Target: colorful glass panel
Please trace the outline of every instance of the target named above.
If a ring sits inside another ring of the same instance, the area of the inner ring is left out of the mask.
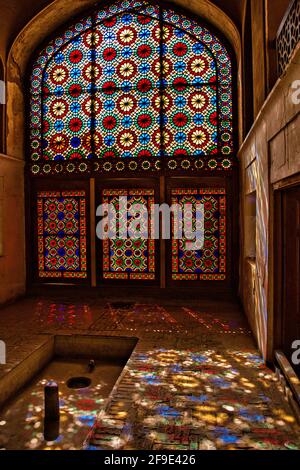
[[[103,240],[103,278],[108,279],[155,280],[155,240],[150,238],[142,237],[137,238],[131,237],[121,237],[117,227],[116,238]],[[116,211],[118,223],[121,228],[130,229],[137,220],[140,228],[147,227],[147,231],[150,235],[152,230],[151,209],[155,201],[154,196],[154,190],[149,189],[105,189],[102,193],[102,204],[112,204]],[[127,197],[127,211],[123,212],[119,210],[119,205],[120,197]],[[147,213],[138,211],[142,204],[147,209]],[[138,212],[134,213],[135,205]]]
[[[86,198],[85,191],[43,191],[37,193],[37,212],[38,234],[38,276],[41,278],[49,278],[82,279],[87,278],[86,217]]]
[[[126,91],[118,90],[111,96],[96,93],[96,97],[103,106],[103,110],[99,122],[98,133],[101,144],[96,150],[98,156],[102,158],[126,158],[159,156],[160,152],[160,129],[157,110],[152,106],[157,98],[157,94],[152,90],[145,92],[141,92],[132,90]]]
[[[183,209],[184,204],[191,204],[193,208],[193,223],[195,223],[196,203],[204,204],[204,241],[202,249],[198,250],[186,250],[187,239],[184,235],[182,239],[176,240],[174,235],[178,222],[176,212],[173,216],[172,255],[172,279],[176,281],[219,280],[226,280],[226,198],[225,189],[208,189],[176,189],[172,190],[172,204],[177,204]]]
[[[172,156],[185,155],[183,156],[213,154],[217,153],[217,145],[218,145],[217,132],[216,91],[208,89],[189,87],[189,93],[172,90],[165,95],[165,99],[170,101],[171,104],[166,113],[167,121],[164,132],[166,146]]]
[[[189,169],[182,159],[187,159],[194,170],[205,169],[230,169],[233,152],[232,117],[232,69],[230,56],[225,46],[216,35],[200,22],[178,13],[172,9],[154,6],[151,1],[123,1],[103,8],[72,26],[52,41],[40,53],[33,66],[31,78],[31,170],[33,174],[85,173],[90,172],[123,171],[118,163],[127,159],[123,169],[128,171],[128,159],[137,159],[139,170],[149,170],[149,164],[143,165],[145,159],[166,159],[168,170]],[[162,164],[150,162],[151,171],[159,171]],[[108,160],[111,166],[105,165]]]

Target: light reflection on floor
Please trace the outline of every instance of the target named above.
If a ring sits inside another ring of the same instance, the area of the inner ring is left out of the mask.
[[[300,439],[295,439],[295,432],[297,428],[294,417],[284,402],[277,402],[272,393],[275,383],[275,376],[264,366],[261,358],[252,351],[235,351],[219,352],[214,350],[200,351],[179,350],[162,348],[137,353],[130,362],[126,380],[127,387],[132,383],[132,407],[125,403],[118,406],[117,396],[113,407],[107,415],[102,414],[90,438],[88,448],[102,448],[129,449],[133,448],[164,449],[289,449],[300,448]],[[122,432],[113,434],[113,426],[117,421]]]
[[[251,335],[251,332],[244,320],[240,315],[227,316],[227,318],[222,318],[222,316],[207,312],[194,308],[179,306],[178,307],[153,304],[133,303],[130,307],[125,309],[113,307],[109,302],[105,309],[105,313],[92,325],[90,329],[95,330],[106,329],[127,331],[149,333],[149,332],[166,334],[171,333],[178,333],[188,335],[195,328],[203,329],[206,332],[210,331],[214,333],[235,334]]]
[[[119,331],[138,332],[140,337],[146,333],[153,333],[190,335],[193,330],[198,329],[206,333],[213,333],[251,336],[251,332],[244,317],[236,307],[228,311],[221,312],[210,305],[205,308],[191,306],[184,302],[173,305],[165,305],[161,303],[154,303],[133,302],[129,309],[115,308],[112,303],[96,299],[92,300],[84,299],[80,302],[65,298],[60,301],[44,298],[46,299],[27,299],[5,308],[5,322],[0,322],[0,336],[4,338],[15,336],[16,324],[20,330],[27,331],[30,327],[35,334],[63,329],[73,329],[100,331]]]
[[[299,429],[288,405],[280,392],[273,373],[265,367],[255,345],[246,320],[236,302],[204,301],[148,301],[140,297],[123,308],[117,308],[115,301],[92,298],[73,299],[66,296],[59,299],[49,298],[25,299],[4,309],[0,318],[0,336],[7,339],[9,363],[1,374],[14,367],[35,348],[40,346],[39,333],[55,334],[64,330],[96,335],[131,336],[139,338],[138,346],[126,368],[126,373],[118,385],[107,411],[103,411],[102,394],[103,389],[95,390],[88,410],[80,408],[69,397],[64,403],[70,433],[64,433],[74,441],[84,439],[98,412],[99,417],[86,442],[86,447],[90,449],[112,448],[139,449],[212,449],[216,448],[261,449],[286,449],[299,448]],[[25,436],[29,448],[63,448],[66,442],[40,443],[41,415],[39,411],[41,396],[30,396],[27,401],[35,408],[25,410],[29,420],[34,419],[20,427],[20,436],[27,425]],[[6,446],[6,420],[0,414],[0,446]],[[86,418],[82,421],[76,413],[78,408]],[[68,421],[72,409],[74,427]]]
[[[90,374],[87,370],[87,363],[79,360],[53,360],[32,383],[1,411],[0,418],[0,448],[15,450],[21,449],[54,450],[62,450],[80,449],[89,430],[93,425],[97,416],[123,368],[121,364],[113,364],[97,363],[95,371]],[[59,385],[60,395],[60,435],[56,440],[47,442],[44,439],[44,387],[49,380],[53,380]],[[91,387],[77,390],[69,389],[66,385],[67,379],[73,376],[83,376],[92,378]]]
[[[189,316],[191,319],[203,327],[214,332],[229,334],[251,334],[250,329],[243,323],[241,321],[240,317],[236,318],[220,318],[220,315],[213,314],[205,312],[204,314],[194,309],[183,307],[182,309],[185,315]]]
[[[79,325],[86,326],[92,322],[92,316],[90,307],[88,304],[74,303],[41,301],[40,299],[36,305],[35,315],[39,323],[43,324],[48,327],[54,326],[69,327],[71,328]]]

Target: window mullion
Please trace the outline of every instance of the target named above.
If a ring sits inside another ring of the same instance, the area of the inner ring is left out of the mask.
[[[164,97],[164,71],[163,64],[164,66],[163,47],[163,9],[161,5],[159,5],[159,17],[160,39],[159,45],[160,61],[160,75],[159,82],[160,104],[160,111],[159,109],[160,117],[160,149],[161,167],[163,171],[164,165],[164,161],[163,157],[164,153],[164,121],[163,117],[164,107],[163,101]]]
[[[96,29],[96,12],[92,16],[92,25],[91,29],[92,33],[92,40],[91,51],[92,55],[91,59],[92,63],[92,69],[91,86],[92,84],[91,93],[91,101],[92,105],[91,114],[90,130],[91,136],[91,153],[93,157],[96,157],[95,138],[96,127],[95,122],[96,117],[95,112],[96,85],[96,76],[95,72],[96,58],[96,43],[95,39]]]

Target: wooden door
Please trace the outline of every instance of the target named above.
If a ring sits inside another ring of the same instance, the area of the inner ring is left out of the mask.
[[[283,192],[282,205],[282,258],[283,268],[282,272],[283,276],[282,295],[282,346],[285,353],[296,371],[300,375],[300,365],[293,364],[292,356],[295,351],[292,346],[296,340],[300,341],[300,186]]]
[[[151,206],[159,201],[159,187],[156,179],[133,179],[98,179],[96,186],[96,196],[97,208],[101,204],[112,204],[116,211],[118,229],[128,229],[131,222],[135,222],[135,215],[124,212],[121,216],[119,210],[120,198],[126,199],[126,208],[130,211],[135,206],[144,205],[147,214],[139,215],[139,224],[142,230],[146,228],[147,234],[140,238],[120,237],[119,231],[113,239],[102,240],[97,238],[97,275],[98,285],[159,285],[160,273],[160,251],[159,240],[151,239]]]

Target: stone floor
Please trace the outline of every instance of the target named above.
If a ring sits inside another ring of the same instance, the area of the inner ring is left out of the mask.
[[[94,335],[137,337],[139,342],[115,386],[105,409],[100,412],[85,441],[85,449],[184,449],[300,449],[300,429],[272,371],[265,367],[255,345],[250,331],[237,303],[232,301],[166,300],[160,301],[143,298],[114,302],[108,298],[92,298],[80,299],[70,296],[27,298],[0,310],[0,339],[7,343],[7,364],[0,367],[0,376],[8,372],[43,342],[45,335],[68,332],[87,333]]]

